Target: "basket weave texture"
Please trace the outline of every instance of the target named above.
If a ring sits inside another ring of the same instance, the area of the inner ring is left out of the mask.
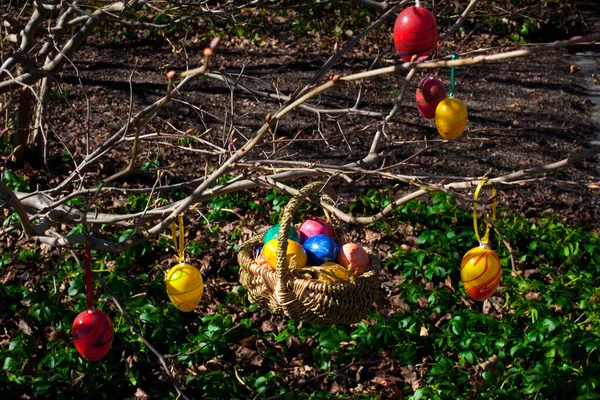
[[[286,263],[287,240],[278,240],[276,269],[257,264],[253,257],[257,248],[263,244],[263,234],[253,237],[242,245],[238,253],[238,261],[240,265],[240,282],[248,292],[249,299],[253,304],[267,308],[273,313],[285,315],[293,319],[302,320],[321,325],[349,324],[358,322],[363,319],[379,295],[379,276],[380,264],[378,258],[370,252],[371,265],[363,275],[356,276],[345,282],[325,283],[293,276],[294,262]],[[280,223],[279,238],[286,238],[292,224],[293,216],[303,200],[310,194],[318,194],[322,191],[331,194],[331,189],[322,182],[314,182],[301,189],[298,195],[293,197],[285,208]],[[337,229],[338,240],[343,243],[343,237]]]

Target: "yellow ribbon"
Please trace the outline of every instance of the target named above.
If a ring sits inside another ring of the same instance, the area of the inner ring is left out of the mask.
[[[488,180],[487,176],[479,182],[474,194],[473,213],[474,228],[476,236],[480,244],[485,245],[489,243],[490,224],[489,219],[486,213],[486,231],[483,240],[481,238],[479,234],[478,228],[477,215],[477,200],[480,192],[483,186]],[[492,204],[492,222],[496,222],[496,213],[497,203],[495,197]],[[492,197],[496,195],[496,191],[495,187],[492,187]]]
[[[183,217],[181,214],[178,219],[179,227],[179,235],[177,235],[177,227],[175,222],[171,223],[170,227],[172,235],[173,244],[174,248],[177,253],[175,257],[180,263],[183,263],[185,258],[184,249],[185,251],[184,244],[184,232]]]

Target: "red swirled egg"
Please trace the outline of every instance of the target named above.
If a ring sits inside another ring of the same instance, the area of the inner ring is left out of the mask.
[[[461,136],[465,129],[468,122],[468,114],[467,109],[463,102],[456,98],[446,98],[439,103],[435,112],[435,122],[439,133],[444,139],[448,140],[455,139]]]
[[[440,102],[446,98],[446,91],[444,86],[438,79],[432,78],[426,78],[419,86],[416,90],[416,101],[419,112],[424,118],[431,119],[435,118],[436,109]]]
[[[501,263],[497,254],[492,250],[483,246],[470,249],[464,256],[461,263],[461,280],[468,295],[473,299],[479,301],[483,301],[489,298],[495,291],[499,284],[501,277]]]
[[[413,6],[405,9],[399,14],[396,20],[394,28],[394,41],[396,49],[404,62],[409,62],[414,55],[420,57],[429,55],[433,48],[437,39],[437,27],[435,17],[425,8],[418,6]]]
[[[97,361],[104,357],[110,349],[113,341],[113,329],[111,320],[103,311],[94,309],[89,309],[80,313],[73,322],[72,331],[75,346],[78,352],[86,359],[92,361]]]

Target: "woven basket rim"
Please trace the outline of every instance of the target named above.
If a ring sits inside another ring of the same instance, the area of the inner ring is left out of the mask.
[[[332,289],[344,289],[353,288],[361,286],[361,282],[378,276],[380,269],[380,265],[379,258],[369,249],[365,249],[368,253],[371,261],[371,265],[367,271],[351,280],[343,282],[321,282],[311,279],[307,279],[296,277],[291,277],[288,281],[288,283],[300,282],[308,284],[316,284],[326,286],[321,291],[325,291],[327,288]],[[273,268],[260,267],[255,261],[253,255],[253,251],[260,246],[263,242],[264,233],[254,236],[245,242],[239,250],[239,254],[245,254],[251,261],[245,266],[254,271],[271,275],[272,274],[275,279],[275,269]]]

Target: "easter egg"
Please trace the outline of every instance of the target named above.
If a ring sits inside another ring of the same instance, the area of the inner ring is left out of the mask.
[[[89,309],[80,313],[75,319],[72,326],[72,332],[75,346],[80,355],[86,359],[92,361],[97,361],[104,357],[108,352],[111,347],[113,340],[113,328],[111,320],[103,311],[95,309]]]
[[[262,255],[262,250],[263,246],[259,246],[254,250],[253,255],[255,259]]]
[[[349,269],[355,274],[360,276],[366,271],[370,264],[370,257],[363,247],[355,243],[346,243],[341,247],[336,260],[339,264]]]
[[[446,98],[439,103],[435,112],[435,121],[439,134],[445,139],[455,139],[461,136],[468,122],[468,115],[466,107],[461,100],[454,98]]]
[[[271,227],[264,235],[263,239],[263,243],[266,243],[271,240],[279,237],[280,223]],[[297,230],[292,226],[290,226],[289,235],[288,233],[288,238],[295,241],[299,243],[301,242],[299,234]]]
[[[339,244],[334,241],[331,237],[323,234],[318,234],[308,237],[304,242],[303,247],[306,252],[309,264],[314,266],[324,264],[322,263],[335,261],[339,252],[340,248]]]
[[[416,100],[419,113],[425,118],[430,119],[434,119],[437,106],[440,102],[446,98],[446,91],[444,86],[438,79],[432,78],[426,78],[419,86],[416,90]]]
[[[328,236],[333,237],[334,233],[333,227],[323,218],[319,217],[312,217],[309,219],[304,221],[300,226],[298,230],[303,244],[307,238],[318,234],[322,234]]]
[[[341,265],[334,262],[326,262],[317,268],[318,276],[318,280],[322,282],[329,283],[335,283],[347,281],[349,278],[349,272],[347,268]]]
[[[501,264],[498,256],[493,250],[482,246],[469,250],[464,256],[461,263],[461,280],[469,296],[475,300],[483,301],[489,298],[494,292],[498,286],[501,278]]]
[[[394,29],[394,41],[396,49],[404,62],[410,62],[413,56],[421,57],[429,55],[433,48],[437,39],[437,27],[435,17],[426,9],[422,7],[413,6],[405,9],[399,14],[395,22]]]
[[[296,268],[301,268],[305,266],[307,262],[307,255],[302,246],[298,242],[288,239],[286,258],[288,266],[293,258]],[[272,268],[276,268],[277,260],[277,253],[278,239],[273,239],[263,245],[263,255],[266,261]]]
[[[166,278],[166,287],[168,296],[171,301],[180,311],[189,312],[193,310],[199,303],[203,293],[203,280],[199,270],[190,264],[184,263],[179,263],[170,269]]]

